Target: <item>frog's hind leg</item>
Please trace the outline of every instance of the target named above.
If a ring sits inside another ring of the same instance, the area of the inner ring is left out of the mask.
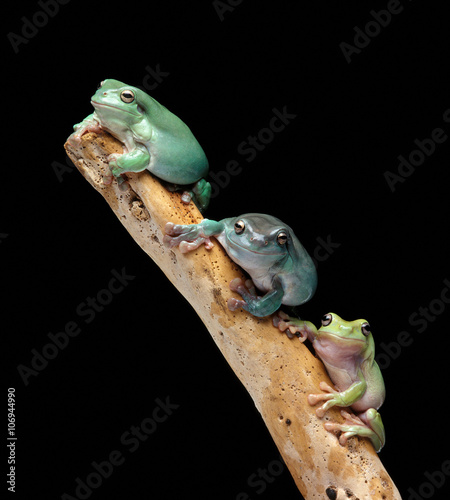
[[[374,409],[372,408],[360,415],[361,418],[344,410],[340,411],[345,420],[345,424],[340,424],[332,422],[328,422],[324,423],[325,429],[330,432],[340,431],[341,433],[339,440],[340,444],[345,446],[349,438],[355,436],[365,437],[369,438],[374,446],[376,451],[379,452],[383,446],[385,441],[384,430],[379,413]]]
[[[211,184],[204,179],[201,179],[193,185],[192,190],[184,191],[181,197],[182,202],[188,204],[192,200],[203,214],[209,204],[210,199],[211,195]]]
[[[165,182],[164,185],[170,192],[174,192],[183,190],[181,197],[181,201],[185,204],[189,204],[192,200],[202,213],[205,211],[209,204],[211,193],[211,184],[204,179],[201,179],[193,185],[188,187],[191,189],[186,189],[187,186],[183,186],[176,184]]]

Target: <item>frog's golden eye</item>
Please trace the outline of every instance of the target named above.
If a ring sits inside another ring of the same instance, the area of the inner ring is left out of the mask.
[[[245,228],[245,224],[242,220],[238,220],[234,225],[235,232],[236,234],[240,234],[244,232]]]
[[[280,232],[277,236],[277,240],[278,244],[282,246],[286,244],[288,240],[288,236],[287,233],[283,232]]]
[[[328,326],[332,321],[332,314],[328,314],[330,313],[327,314],[322,317],[321,323],[322,321],[322,326]]]
[[[133,91],[129,90],[125,90],[121,92],[120,96],[122,101],[126,103],[130,103],[134,101],[135,97],[135,95]]]
[[[103,86],[104,82],[105,81],[101,81],[98,86],[98,88],[101,88]]]
[[[367,336],[371,333],[371,329],[369,323],[366,322],[361,325],[361,330],[364,335]]]

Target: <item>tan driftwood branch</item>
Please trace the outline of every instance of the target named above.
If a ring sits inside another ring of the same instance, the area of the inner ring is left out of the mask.
[[[177,249],[171,250],[163,246],[163,228],[167,221],[184,224],[197,223],[203,218],[195,206],[182,204],[179,193],[171,193],[147,172],[128,175],[129,188],[126,192],[119,189],[116,180],[109,185],[103,184],[103,176],[110,175],[106,159],[111,152],[122,152],[122,145],[106,133],[99,135],[88,133],[77,143],[69,139],[65,147],[69,156],[82,174],[103,197],[133,238],[163,271],[172,283],[190,303],[200,317],[227,361],[250,394],[296,483],[305,499],[383,499],[388,500],[401,498],[398,491],[368,440],[352,438],[346,447],[342,447],[335,436],[323,428],[324,419],[342,421],[339,411],[332,408],[321,421],[307,402],[307,394],[320,392],[319,383],[323,380],[330,382],[321,362],[300,342],[289,339],[272,326],[271,318],[258,319],[243,311],[229,312],[226,302],[232,293],[228,285],[233,278],[242,276],[240,269],[229,259],[218,243],[210,252],[202,247],[190,254],[181,254]]]

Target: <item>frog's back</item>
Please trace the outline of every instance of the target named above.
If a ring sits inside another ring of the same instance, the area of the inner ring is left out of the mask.
[[[208,163],[205,153],[187,125],[164,106],[147,94],[141,91],[140,100],[143,105],[145,113],[151,123],[153,131],[151,138],[146,144],[151,156],[149,170],[162,179],[172,183],[187,184],[194,183],[208,174]]]

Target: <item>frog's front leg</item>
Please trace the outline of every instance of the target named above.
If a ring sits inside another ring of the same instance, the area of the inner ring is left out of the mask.
[[[308,403],[313,406],[322,401],[326,402],[316,410],[316,415],[320,418],[322,418],[327,410],[334,406],[348,407],[360,399],[366,388],[366,383],[363,379],[351,385],[347,390],[341,392],[337,391],[325,382],[320,382],[320,389],[326,393],[324,394],[310,394],[308,397]]]
[[[345,420],[345,424],[340,424],[332,422],[326,422],[324,425],[325,429],[331,432],[340,431],[341,433],[339,440],[340,444],[344,446],[350,437],[355,436],[366,437],[370,439],[376,451],[379,452],[385,443],[385,435],[384,426],[380,415],[375,408],[371,408],[359,415],[359,417],[342,410],[341,413]]]
[[[180,225],[169,222],[165,224],[165,235],[163,240],[164,244],[170,248],[178,246],[181,252],[184,253],[195,250],[203,243],[207,249],[211,249],[214,246],[210,239],[211,236],[221,233],[224,228],[223,222],[217,222],[212,220],[204,219],[200,224]]]
[[[96,117],[95,113],[92,113],[85,118],[81,123],[75,124],[73,128],[74,132],[69,139],[69,141],[73,140],[78,141],[80,140],[82,135],[89,132],[93,132],[98,134],[102,132],[103,130],[100,123]]]
[[[244,283],[239,277],[230,282],[230,289],[240,294],[244,300],[233,298],[228,299],[228,308],[232,311],[241,308],[249,312],[253,315],[259,317],[264,317],[269,315],[276,311],[281,305],[284,292],[280,281],[276,279],[273,280],[272,290],[262,297],[257,295],[252,281],[248,280]]]
[[[296,335],[302,344],[308,338],[312,341],[317,334],[317,330],[315,326],[310,322],[288,316],[287,314],[282,311],[278,311],[278,312],[273,318],[273,325],[281,331],[285,333],[291,340]]]
[[[115,178],[119,178],[123,173],[132,172],[140,172],[144,170],[149,166],[150,156],[145,146],[139,145],[133,150],[122,154],[114,153],[108,156],[107,160],[108,160],[110,169]]]

